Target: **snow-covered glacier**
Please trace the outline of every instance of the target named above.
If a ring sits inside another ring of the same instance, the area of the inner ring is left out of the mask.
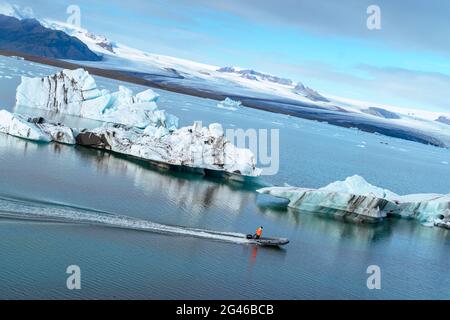
[[[159,109],[156,103],[159,96],[150,89],[143,91],[134,96],[133,91],[121,85],[116,93],[98,88],[94,78],[84,68],[75,70],[63,70],[58,73],[42,78],[33,78],[22,76],[21,83],[16,90],[16,106],[23,106],[48,110],[56,113],[60,113],[102,121],[144,128],[150,125],[155,126],[162,126],[170,130],[178,128],[178,118]]]
[[[150,126],[143,130],[136,128],[109,124],[96,129],[82,131],[77,137],[77,143],[84,146],[111,151],[145,160],[149,160],[161,164],[187,167],[197,169],[206,169],[217,171],[226,172],[237,175],[255,177],[260,175],[261,171],[256,165],[255,158],[250,150],[235,147],[232,143],[225,138],[223,127],[219,124],[211,124],[205,128],[197,121],[193,126],[184,127],[170,132],[167,128]]]
[[[74,130],[61,124],[54,124],[46,122],[43,118],[28,118],[18,114],[14,114],[4,110],[0,110],[0,132],[29,140],[40,142],[49,142],[53,141],[66,144],[75,144],[75,135]]]
[[[391,215],[416,219],[425,225],[434,225],[442,227],[450,226],[450,195],[430,194],[423,194],[399,195],[389,190],[373,186],[360,176],[356,175],[341,181],[337,181],[318,189],[311,189],[288,186],[282,187],[268,187],[257,190],[258,192],[289,200],[288,206],[307,212],[330,214],[343,217],[355,221],[379,221]]]

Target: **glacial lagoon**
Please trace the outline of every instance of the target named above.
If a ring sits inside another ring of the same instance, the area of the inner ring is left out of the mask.
[[[450,235],[448,230],[424,227],[414,220],[391,219],[376,225],[360,225],[343,222],[329,217],[300,212],[285,208],[285,202],[257,194],[255,186],[204,178],[194,175],[153,170],[145,164],[95,150],[56,144],[39,144],[0,134],[0,213],[5,218],[0,218],[0,298],[68,298],[267,299],[387,299],[450,298]],[[416,193],[450,193],[450,150],[316,122],[244,108],[233,111],[218,108],[216,101],[156,90],[161,96],[157,106],[179,117],[181,127],[199,120],[206,124],[219,121],[226,128],[280,129],[280,167],[277,175],[260,177],[264,185],[288,184],[315,188],[358,174],[371,183],[401,194]],[[177,236],[104,225],[80,223],[65,219],[26,219],[25,208],[35,208],[56,216],[69,207],[80,214],[106,212],[167,225],[250,234],[259,224],[264,226],[266,235],[289,237],[291,243],[283,249],[270,249],[185,236]],[[14,111],[15,91],[21,76],[41,76],[53,73],[57,69],[24,61],[0,57],[0,107]],[[66,289],[66,267],[75,264],[82,269],[82,290]],[[369,290],[366,285],[369,265],[380,265],[382,290]],[[95,127],[98,122],[61,115],[53,118],[76,127]],[[104,88],[115,89],[123,83],[137,92],[146,88],[97,77],[97,82]],[[19,110],[30,115],[53,117],[41,110]]]

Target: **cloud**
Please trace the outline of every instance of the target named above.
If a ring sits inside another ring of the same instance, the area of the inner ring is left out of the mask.
[[[450,76],[436,72],[430,72],[391,67],[378,67],[362,64],[343,70],[338,69],[332,65],[316,61],[309,61],[301,65],[281,64],[277,66],[286,72],[294,72],[304,79],[306,85],[315,84],[325,93],[333,95],[390,104],[427,110],[450,112]]]
[[[297,28],[328,37],[341,37],[356,38],[385,43],[402,50],[423,50],[448,55],[450,51],[450,21],[447,16],[450,11],[450,2],[438,0],[423,1],[419,0],[405,1],[379,0],[342,0],[338,1],[320,0],[267,0],[263,1],[255,0],[233,0],[221,1],[199,0],[189,0],[192,2],[201,3],[219,10],[223,10],[246,19],[262,24],[275,24]],[[382,30],[378,31],[371,31],[366,28],[366,21],[368,16],[366,12],[368,5],[377,4],[381,9]]]
[[[383,95],[399,96],[423,105],[427,109],[433,108],[443,111],[450,111],[450,76],[435,72],[429,72],[412,70],[400,68],[386,67],[384,68],[362,65],[357,68],[366,72],[371,79],[367,81],[370,87],[377,92]]]

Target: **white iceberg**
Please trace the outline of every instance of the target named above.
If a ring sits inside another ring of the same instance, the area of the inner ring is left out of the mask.
[[[237,108],[241,108],[242,104],[241,101],[236,101],[232,99],[227,97],[226,99],[222,101],[217,104],[217,107],[220,108],[228,110],[235,111],[239,109]]]
[[[360,176],[356,175],[341,181],[337,181],[318,189],[311,189],[287,186],[283,187],[270,187],[259,189],[258,192],[289,200],[288,206],[294,208],[309,212],[331,214],[346,217],[358,221],[375,221],[380,220],[390,215],[396,215],[415,219],[426,225],[438,225],[444,222],[443,217],[450,212],[450,195],[430,194],[414,194],[401,196],[389,190],[373,186]]]
[[[68,144],[76,144],[74,133],[72,129],[63,125],[47,123],[43,118],[29,118],[16,114],[11,113],[5,110],[0,110],[0,132],[29,140],[40,142],[49,142],[53,141]]]
[[[76,139],[78,144],[90,147],[107,150],[162,164],[186,167],[194,169],[206,169],[231,173],[238,175],[254,177],[260,175],[261,170],[257,168],[255,159],[250,150],[238,148],[225,138],[223,129],[220,124],[212,124],[208,127],[203,127],[200,123],[196,123],[192,126],[184,127],[171,132],[166,128],[148,127],[144,130],[116,125],[107,125],[93,130],[81,132]]]
[[[156,102],[159,96],[150,89],[144,91],[136,95],[129,89],[123,86],[119,86],[119,91],[113,92],[98,88],[94,79],[84,68],[75,70],[63,70],[58,73],[42,78],[31,78],[22,76],[22,80],[16,91],[16,105],[42,109],[54,112],[102,121],[144,128],[150,125],[155,126],[162,126],[170,130],[175,130],[178,126],[178,118],[158,109]]]

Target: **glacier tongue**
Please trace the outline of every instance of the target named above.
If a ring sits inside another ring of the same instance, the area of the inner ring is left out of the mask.
[[[364,221],[381,220],[388,215],[396,215],[404,217],[413,218],[426,225],[435,225],[441,227],[450,227],[450,195],[430,194],[416,194],[401,196],[391,191],[374,186],[369,183],[362,177],[355,175],[343,181],[337,181],[318,189],[312,189],[293,187],[270,187],[259,189],[258,192],[289,200],[288,206],[309,212],[324,213],[347,217],[357,221]]]
[[[121,85],[116,93],[98,89],[94,78],[84,68],[75,70],[63,70],[58,73],[42,78],[35,78],[23,77],[16,93],[16,105],[42,109],[54,112],[72,115],[102,121],[144,128],[150,125],[155,126],[163,126],[170,130],[175,130],[178,126],[178,118],[158,109],[156,102],[159,96],[150,89],[134,95],[132,91]]]
[[[0,110],[0,132],[12,135],[18,137],[34,141],[43,142],[49,142],[53,141],[68,144],[75,144],[75,137],[72,129],[60,124],[53,124],[45,122],[43,118],[36,118],[34,119],[11,113],[5,110]]]
[[[207,169],[232,173],[247,176],[256,176],[260,175],[260,169],[256,168],[256,163],[253,155],[250,150],[237,148],[232,143],[225,139],[223,129],[220,124],[212,124],[208,127],[203,127],[200,123],[196,123],[192,126],[184,127],[171,132],[166,128],[147,127],[145,130],[117,125],[108,124],[100,128],[81,132],[76,139],[78,144],[99,149],[103,149],[159,163],[194,168]]]

